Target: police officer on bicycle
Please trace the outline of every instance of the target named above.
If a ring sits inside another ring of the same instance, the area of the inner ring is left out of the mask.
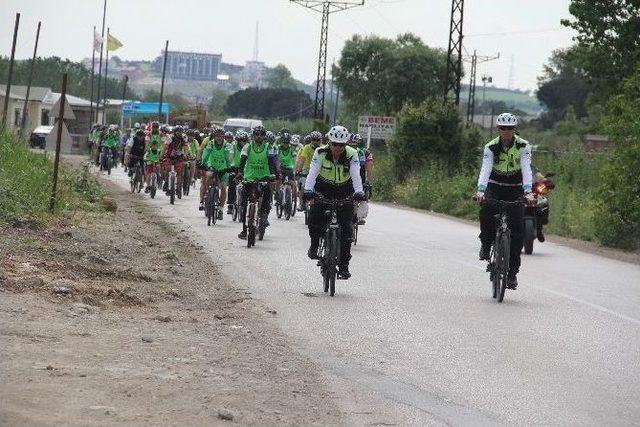
[[[352,197],[357,200],[364,200],[364,195],[360,173],[360,163],[357,151],[347,145],[351,136],[344,126],[333,126],[327,134],[329,145],[318,148],[314,151],[304,189],[304,201],[312,201],[317,193],[326,199],[340,200]],[[337,219],[342,230],[338,276],[343,279],[348,279],[351,275],[348,268],[351,257],[351,250],[353,203],[345,203],[337,210]],[[311,205],[309,216],[309,232],[311,243],[308,252],[309,259],[318,259],[319,240],[324,233],[327,225],[328,219],[325,214],[325,210],[321,203],[315,203]]]
[[[510,113],[502,113],[497,118],[498,137],[490,141],[484,148],[482,165],[478,180],[476,198],[482,206],[480,212],[480,233],[481,247],[479,255],[480,260],[489,260],[491,248],[496,232],[496,221],[494,215],[498,214],[498,207],[489,203],[483,203],[488,199],[493,199],[511,202],[517,201],[524,196],[527,203],[531,203],[533,199],[532,190],[531,147],[527,141],[515,134],[515,128],[517,124],[517,117]],[[516,289],[518,283],[516,276],[520,268],[524,229],[523,219],[524,207],[520,204],[516,204],[509,207],[507,211],[507,220],[511,233],[510,261],[507,288]]]

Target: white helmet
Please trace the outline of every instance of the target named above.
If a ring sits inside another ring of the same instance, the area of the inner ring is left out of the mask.
[[[139,129],[141,127],[140,123],[136,122],[134,125],[135,130],[136,129]]]
[[[327,134],[327,138],[328,138],[330,142],[341,144],[347,144],[350,138],[350,134],[348,130],[343,126],[338,125],[331,128]]]
[[[502,113],[497,117],[496,124],[498,126],[500,126],[515,127],[518,123],[516,116],[511,113]]]
[[[235,135],[235,139],[238,140],[247,140],[249,137],[247,132],[243,130],[238,130]]]

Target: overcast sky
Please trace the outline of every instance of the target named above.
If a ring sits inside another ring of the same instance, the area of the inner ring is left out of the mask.
[[[296,78],[309,84],[316,79],[321,14],[285,0],[107,0],[107,25],[124,46],[114,53],[124,59],[153,59],[159,54],[168,38],[170,50],[185,50],[210,53],[221,53],[224,62],[243,64],[252,58],[256,24],[259,20],[259,59],[271,67],[283,62]],[[492,75],[495,87],[508,87],[511,71],[514,89],[536,89],[536,79],[552,51],[569,46],[574,32],[560,25],[561,18],[569,18],[568,7],[570,0],[468,0],[465,4],[464,26],[464,51],[470,55],[476,49],[479,55],[494,56],[500,54],[500,59],[478,65],[478,83],[482,74]],[[16,55],[20,59],[31,58],[38,19],[43,22],[38,52],[41,57],[54,55],[75,60],[91,56],[91,41],[93,24],[100,30],[103,0],[1,0],[0,17],[0,55],[9,56],[15,13],[20,12],[21,16]],[[330,15],[328,60],[338,59],[343,45],[353,34],[374,35],[394,38],[398,33],[411,32],[419,36],[429,46],[447,49],[451,0],[365,0],[364,6]]]

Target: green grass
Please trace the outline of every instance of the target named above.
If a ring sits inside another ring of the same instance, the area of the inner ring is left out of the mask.
[[[53,167],[52,160],[39,153],[35,153],[28,150],[22,141],[18,142],[13,135],[2,133],[0,137],[0,224],[13,225],[24,223],[41,224],[60,216],[69,215],[78,210],[102,210],[102,189],[95,179],[89,174],[88,167],[78,172],[72,173],[61,163],[59,169],[58,192],[54,213],[49,212],[50,199],[52,191],[53,173]]]
[[[595,225],[596,205],[597,201],[596,192],[600,177],[600,170],[607,160],[607,155],[588,154],[575,145],[570,151],[555,155],[538,153],[534,156],[535,164],[542,172],[554,171],[556,175],[553,179],[557,187],[550,193],[550,222],[546,228],[549,233],[590,241],[597,241]],[[461,171],[452,171],[438,164],[432,164],[411,175],[403,182],[398,182],[389,156],[383,153],[376,153],[374,189],[374,200],[394,202],[413,207],[437,212],[468,219],[478,219],[478,206],[472,199],[475,189],[479,170]]]

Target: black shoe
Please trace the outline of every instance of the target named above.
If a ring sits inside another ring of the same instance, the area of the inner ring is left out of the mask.
[[[128,176],[131,177],[133,177],[133,170],[129,170],[128,172]]]
[[[223,209],[221,208],[219,208],[217,214],[217,218],[218,220],[222,220],[223,218]]]
[[[233,204],[232,206],[231,204],[227,206],[227,214],[230,215],[233,213]]]
[[[151,189],[149,186],[146,186],[145,188],[145,192],[146,194],[150,193]]]
[[[205,203],[201,202],[200,201],[199,208],[198,207],[199,211],[204,211],[204,204]]]
[[[482,245],[479,254],[479,260],[485,260],[489,261],[490,259],[490,253],[491,247],[489,246]]]
[[[537,238],[539,242],[544,242],[545,240],[545,236],[543,234],[542,229],[539,229],[537,232]]]
[[[165,181],[163,185],[162,190],[164,192],[168,192],[168,183]]]
[[[308,251],[308,257],[311,259],[319,259],[318,252],[318,245],[311,244],[311,245]]]
[[[344,280],[348,280],[351,276],[351,274],[348,269],[348,265],[344,264],[340,264],[338,270],[338,278]]]
[[[514,274],[513,276],[509,275],[508,278],[507,288],[512,290],[516,290],[518,285],[517,277]]]
[[[365,225],[366,222],[365,219],[359,219],[358,221],[357,219],[357,224],[360,225]]]
[[[238,234],[238,238],[242,239],[246,239],[247,237],[247,233],[246,229],[242,229],[244,230],[242,232]]]

